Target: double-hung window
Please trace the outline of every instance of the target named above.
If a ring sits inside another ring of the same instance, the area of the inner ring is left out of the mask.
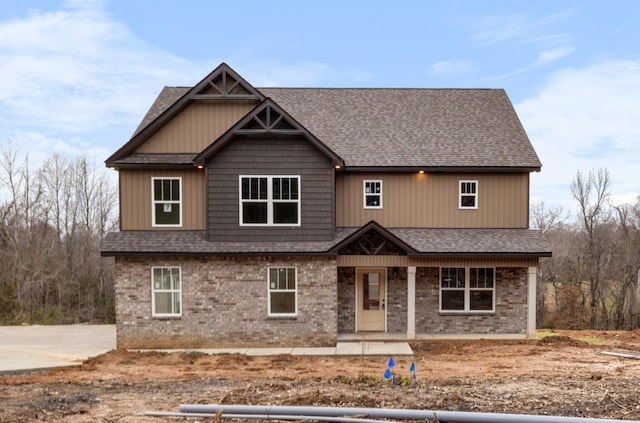
[[[471,268],[459,267],[447,267],[440,270],[440,310],[444,312],[490,312],[494,311],[495,288],[495,269],[491,268],[469,267]]]
[[[290,267],[282,267],[278,268],[268,268],[268,316],[297,316],[297,276],[296,268]]]
[[[181,269],[178,267],[152,267],[152,315],[156,317],[177,317],[181,316]]]
[[[382,209],[382,180],[364,180],[363,183],[363,198],[364,202],[363,207],[366,209]]]
[[[460,180],[459,183],[459,209],[478,209],[478,181],[472,180]]]
[[[152,226],[156,227],[160,226],[177,227],[182,226],[181,177],[153,177],[152,182]]]
[[[240,225],[254,225],[258,226],[269,225],[300,225],[300,176],[240,176]]]

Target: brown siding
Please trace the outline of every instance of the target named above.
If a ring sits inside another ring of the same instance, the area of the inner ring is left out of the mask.
[[[332,239],[335,225],[334,178],[334,171],[328,159],[303,138],[236,138],[214,156],[208,164],[208,235],[210,240],[227,241],[311,241]],[[248,227],[239,225],[239,175],[299,175],[301,191],[301,226]]]
[[[205,102],[196,102],[191,104],[179,114],[174,117],[137,149],[135,153],[199,153],[250,111],[257,104],[252,101],[229,101]]]
[[[529,173],[481,174],[443,174],[391,173],[377,174],[338,172],[336,178],[336,226],[359,227],[373,220],[386,227],[455,227],[524,228],[528,227]],[[363,180],[383,180],[383,209],[363,209]],[[459,180],[478,180],[478,209],[462,210],[458,208]]]
[[[195,169],[191,171],[173,171],[159,170],[155,171],[143,170],[121,170],[119,174],[120,182],[121,214],[121,230],[143,230],[156,229],[161,230],[165,228],[152,228],[152,209],[151,184],[152,177],[182,177],[182,216],[183,224],[181,228],[167,228],[170,229],[201,230],[205,228],[205,203],[204,199],[205,191],[205,171]]]

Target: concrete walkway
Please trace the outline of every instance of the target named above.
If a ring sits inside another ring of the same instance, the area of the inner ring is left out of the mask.
[[[29,372],[58,367],[79,365],[85,360],[116,349],[116,334],[115,325],[79,325],[45,326],[36,325],[32,326],[0,326],[0,373]],[[318,356],[347,355],[368,355],[393,356],[414,355],[407,342],[375,341],[339,341],[335,347],[315,348],[292,347],[272,348],[232,348],[210,349],[168,350],[154,350],[164,352],[191,351],[212,354],[237,353],[252,356],[264,356],[282,354]]]
[[[292,347],[236,348],[200,349],[186,349],[136,350],[141,351],[176,352],[176,351],[187,352],[198,352],[208,354],[241,354],[249,356],[290,355],[323,356],[347,356],[352,355],[375,356],[412,356],[413,352],[407,342],[378,342],[368,341],[366,342],[338,342],[335,347]]]

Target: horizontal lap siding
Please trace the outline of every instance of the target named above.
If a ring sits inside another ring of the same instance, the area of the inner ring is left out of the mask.
[[[335,206],[334,197],[334,171],[328,159],[318,150],[302,138],[236,138],[215,155],[208,165],[208,234],[210,240],[225,241],[314,241],[331,239],[333,235]],[[301,227],[253,227],[239,226],[239,175],[299,175],[301,191]]]

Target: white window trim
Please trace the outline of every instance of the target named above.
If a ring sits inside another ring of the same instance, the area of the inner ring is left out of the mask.
[[[280,227],[300,227],[302,218],[301,214],[302,192],[301,179],[301,175],[239,175],[239,226],[258,227],[269,227],[273,226]],[[249,201],[258,201],[267,203],[267,223],[243,223],[243,202],[246,201],[242,199],[242,178],[267,178],[267,200],[246,200]],[[274,202],[282,202],[297,203],[298,223],[273,223],[273,178],[296,178],[298,181],[298,200],[277,200]]]
[[[180,266],[151,266],[151,305],[152,317],[182,317],[182,312],[184,305],[182,299],[182,292],[183,280]],[[177,268],[179,273],[179,278],[180,284],[178,290],[156,290],[154,286],[154,269],[173,269]],[[156,313],[155,302],[155,292],[177,292],[179,296],[180,300],[180,313]]]
[[[182,227],[182,223],[183,209],[182,201],[184,196],[183,190],[182,177],[168,176],[165,177],[160,176],[156,177],[151,177],[151,197],[152,223],[152,227]],[[154,186],[156,180],[179,180],[179,201],[156,201],[154,196],[155,192]],[[157,224],[156,221],[156,207],[155,207],[158,203],[162,204],[167,203],[174,204],[178,204],[179,208],[179,224]]]
[[[383,181],[381,180],[363,180],[363,208],[366,209],[382,209],[383,207]],[[369,195],[379,195],[380,200],[379,205],[380,206],[367,206],[366,197],[367,197],[366,188],[367,183],[379,183],[380,185],[380,192],[379,194],[375,193],[371,194],[370,192]]]
[[[291,266],[273,266],[267,268],[267,313],[268,317],[298,317],[298,293],[299,281],[297,267]],[[271,289],[270,284],[270,279],[271,269],[282,269],[280,268],[290,269],[294,269],[295,279],[295,289],[290,290]],[[271,313],[271,292],[294,292],[294,313]]]
[[[478,195],[479,187],[478,180],[459,180],[459,197],[458,195],[459,202],[459,209],[478,209]],[[475,194],[462,193],[462,186],[466,183],[471,183],[475,184]],[[462,206],[462,196],[474,196],[474,206]]]
[[[464,288],[442,288],[442,267],[440,267],[439,272],[438,284],[439,288],[439,312],[449,314],[449,313],[478,314],[491,314],[495,313],[496,297],[496,271],[495,267],[487,266],[446,266],[444,267],[459,268],[465,268],[465,284]],[[470,279],[470,268],[493,268],[493,288],[471,288]],[[464,290],[464,310],[449,310],[447,309],[443,310],[442,305],[442,290],[451,291],[457,290],[459,291]],[[471,291],[492,291],[492,310],[470,310],[470,305]]]

